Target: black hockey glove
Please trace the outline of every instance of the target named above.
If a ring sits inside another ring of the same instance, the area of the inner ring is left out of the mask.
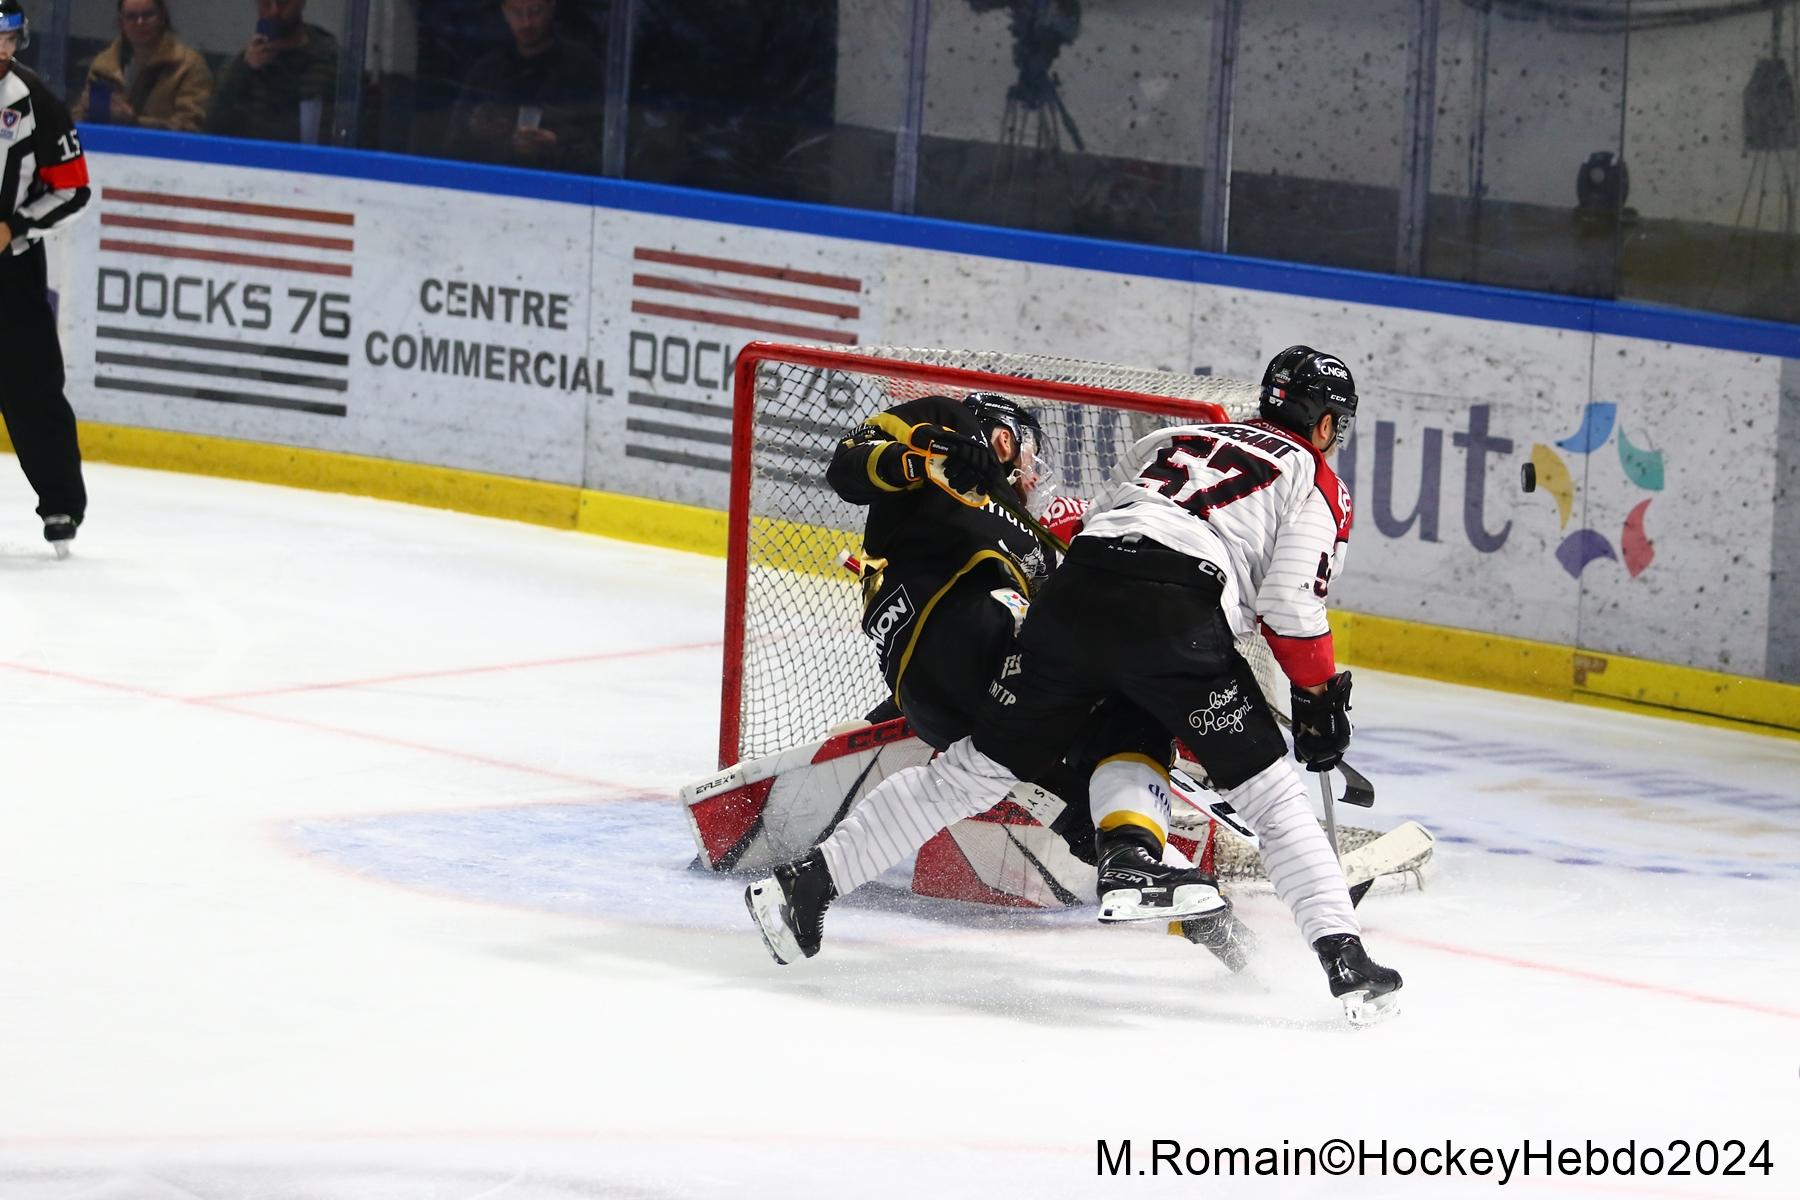
[[[929,447],[932,454],[939,458],[943,480],[953,491],[967,495],[983,494],[989,491],[999,471],[1000,465],[989,445],[981,439],[947,431],[934,431],[930,437]]]
[[[1351,738],[1352,728],[1348,715],[1350,707],[1351,677],[1347,669],[1334,675],[1327,681],[1323,693],[1314,694],[1296,686],[1291,689],[1293,736],[1296,757],[1312,772],[1328,771],[1338,765]]]
[[[898,490],[906,490],[916,487],[925,480],[925,455],[909,449],[901,443],[889,442],[879,445],[873,452],[873,474],[889,486]]]

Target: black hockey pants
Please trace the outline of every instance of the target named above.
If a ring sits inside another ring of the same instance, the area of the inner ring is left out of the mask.
[[[45,253],[41,243],[20,255],[0,252],[0,413],[22,468],[39,499],[38,515],[64,514],[81,520],[87,506],[74,414],[64,392],[64,367],[55,319],[49,302]]]
[[[1226,789],[1243,783],[1287,753],[1287,744],[1248,664],[1238,652],[1219,604],[1221,584],[1199,560],[1149,542],[1080,537],[1034,600],[1020,636],[1017,669],[1004,675],[978,718],[974,746],[1022,778],[1033,778],[1080,740],[1095,704],[1110,697],[1123,698],[1151,715],[1169,735],[1185,740],[1217,788]]]
[[[887,681],[897,694],[899,706],[920,738],[939,751],[973,731],[976,717],[1005,656],[1013,650],[1014,620],[1010,611],[991,595],[994,583],[986,577],[962,579],[940,598],[927,615],[909,654],[893,656]]]

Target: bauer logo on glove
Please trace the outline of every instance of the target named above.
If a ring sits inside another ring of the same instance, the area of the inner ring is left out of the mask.
[[[946,431],[933,431],[928,444],[926,470],[928,478],[961,502],[972,507],[984,507],[988,502],[988,491],[1001,465],[988,444],[979,439]]]

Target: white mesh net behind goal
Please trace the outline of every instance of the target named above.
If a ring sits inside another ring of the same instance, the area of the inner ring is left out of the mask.
[[[860,633],[860,587],[835,561],[840,551],[858,551],[866,510],[837,498],[825,481],[825,469],[839,440],[867,417],[905,399],[934,394],[959,398],[974,390],[997,391],[1034,409],[1045,429],[1061,495],[1093,497],[1131,443],[1157,428],[1186,421],[1240,419],[1256,414],[1255,384],[1051,357],[984,352],[883,348],[854,350],[753,345],[742,351],[736,400],[732,532],[721,750],[722,763],[757,757],[822,736],[835,724],[861,717],[887,696],[871,643]],[[1247,647],[1272,699],[1285,709],[1286,688],[1258,644]]]

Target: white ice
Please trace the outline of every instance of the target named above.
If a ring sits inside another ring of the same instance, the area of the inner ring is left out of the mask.
[[[1423,890],[1374,895],[1362,908],[1369,946],[1406,975],[1405,1014],[1385,1026],[1350,1032],[1287,915],[1266,892],[1239,900],[1264,947],[1252,976],[1231,978],[1202,951],[1150,929],[1098,929],[1088,912],[1017,914],[871,892],[833,908],[820,958],[778,969],[747,922],[737,882],[687,871],[693,848],[673,790],[713,768],[724,564],[709,558],[370,500],[91,465],[92,513],[68,562],[52,561],[13,462],[0,463],[0,1190],[6,1200],[690,1197],[1490,1196],[1497,1178],[1097,1179],[1096,1139],[1133,1139],[1141,1167],[1156,1137],[1196,1146],[1298,1147],[1338,1135],[1422,1147],[1772,1139],[1772,1176],[1514,1180],[1501,1195],[1800,1196],[1800,742],[1359,671],[1354,758],[1381,791],[1369,824],[1421,818],[1443,837]]]

